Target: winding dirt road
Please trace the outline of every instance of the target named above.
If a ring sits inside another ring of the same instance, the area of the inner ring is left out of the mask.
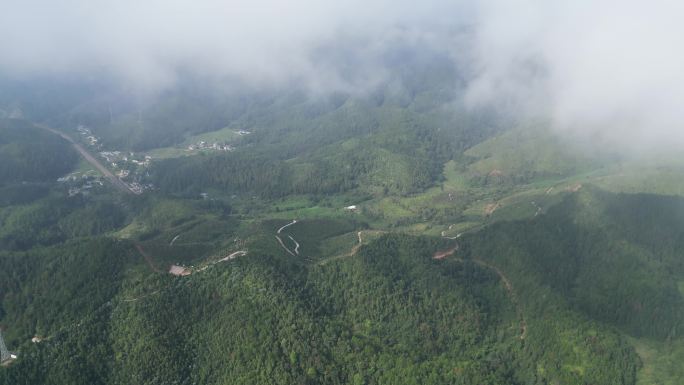
[[[277,230],[277,234],[279,234],[286,228],[297,223],[297,222],[298,221],[294,220],[293,221],[283,226]]]
[[[525,339],[527,332],[527,324],[523,313],[512,285],[510,281],[503,273],[499,268],[484,261],[480,259],[471,259],[473,261],[481,266],[488,268],[496,272],[502,282],[503,282],[506,289],[512,302],[516,309],[520,322],[520,330],[521,332],[520,337],[521,341]]]
[[[151,270],[157,273],[164,273],[164,271],[160,270],[155,264],[153,258],[143,249],[141,245],[136,243],[135,246],[136,250],[141,254],[147,263]]]
[[[290,235],[288,235],[289,239],[293,242],[294,242],[295,246],[294,253],[298,255],[299,255],[299,250],[300,244]]]
[[[170,241],[169,246],[173,246],[174,242],[180,237],[180,234],[177,235]]]
[[[498,276],[500,280],[504,285],[504,287],[510,299],[516,310],[517,315],[519,319],[520,329],[520,340],[525,340],[527,333],[527,324],[522,309],[512,285],[507,276],[497,267],[479,258],[474,258],[469,260],[483,267],[494,271]],[[440,260],[453,255],[458,248],[458,246],[445,251],[438,251],[433,255],[433,259],[436,259]],[[461,258],[456,257],[452,259],[461,263],[465,263],[465,260]]]
[[[284,250],[293,256],[295,256],[295,255],[290,249],[286,247],[281,238],[277,235],[275,237],[276,239]]]
[[[330,262],[340,259],[353,256],[357,253],[363,244],[362,234],[365,232],[373,234],[383,234],[387,231],[379,230],[363,230],[357,232],[358,243],[354,245],[351,249],[349,253],[338,255],[321,260],[317,265],[324,265]]]
[[[241,250],[232,253],[225,257],[221,259],[216,262],[217,263],[228,261],[229,261],[239,256],[243,256],[247,255],[247,251],[245,250]]]
[[[293,220],[293,221],[283,226],[278,229],[276,234],[275,237],[278,242],[284,250],[293,256],[295,256],[299,254],[299,245],[297,241],[295,241],[293,237],[289,235],[287,236],[295,243],[295,247],[294,252],[292,251],[287,247],[285,245],[283,241],[279,235],[284,229],[297,223],[297,220]]]

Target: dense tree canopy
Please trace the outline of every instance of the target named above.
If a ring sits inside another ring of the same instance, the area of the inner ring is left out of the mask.
[[[78,155],[68,142],[56,135],[42,130],[24,121],[18,120],[0,120],[0,186],[6,185],[18,182],[38,182],[53,181],[59,177],[71,171],[78,159]]]

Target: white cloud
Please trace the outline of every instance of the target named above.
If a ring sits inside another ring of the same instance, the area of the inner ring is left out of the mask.
[[[612,141],[634,147],[668,144],[684,145],[684,110],[681,105],[684,98],[684,53],[679,42],[684,33],[684,26],[680,19],[684,11],[684,3],[666,0],[643,1],[617,0],[587,1],[485,0],[479,17],[477,62],[482,71],[473,82],[470,97],[472,102],[515,101],[516,107],[529,112],[551,116],[557,128],[587,135],[602,134]]]
[[[631,144],[684,144],[684,107],[684,53],[679,43],[684,33],[684,3],[672,0],[637,1],[633,0],[463,0],[459,1],[357,0],[249,0],[110,0],[10,0],[4,2],[0,16],[0,73],[21,76],[40,74],[96,73],[109,75],[131,88],[160,89],[173,84],[180,70],[207,77],[238,79],[252,85],[286,84],[295,82],[315,90],[345,89],[352,90],[382,80],[386,69],[381,58],[383,49],[394,42],[412,39],[452,54],[469,76],[467,99],[472,104],[493,103],[526,115],[550,116],[558,128],[588,135],[599,134]],[[315,55],[323,47],[334,51],[338,43],[348,67],[354,67],[354,76],[345,76],[337,59],[318,60]],[[452,34],[461,29],[470,30],[469,34]],[[454,42],[454,35],[467,40]]]
[[[172,82],[179,69],[220,76],[233,76],[250,82],[263,83],[305,79],[315,84],[325,81],[338,82],[334,73],[325,73],[330,68],[319,68],[311,59],[311,53],[317,47],[341,36],[357,38],[361,53],[371,51],[398,27],[445,23],[452,18],[446,16],[458,8],[455,3],[443,0],[432,0],[423,5],[405,0],[394,1],[266,0],[235,1],[205,0],[124,0],[110,1],[68,0],[64,1],[16,0],[5,6],[0,16],[0,44],[5,50],[0,66],[0,71],[16,74],[31,74],[39,72],[55,72],[102,71],[143,87],[160,87]]]

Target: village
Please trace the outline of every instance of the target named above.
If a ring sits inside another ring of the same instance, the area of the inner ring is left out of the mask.
[[[126,188],[135,194],[140,194],[155,187],[150,184],[143,183],[144,177],[149,176],[148,169],[154,160],[150,154],[110,149],[105,149],[100,138],[93,134],[92,130],[84,125],[79,125],[75,128],[78,133],[78,141],[91,151],[96,154],[103,160],[102,166],[109,170]],[[93,170],[84,173],[76,172],[58,179],[59,182],[67,184],[69,188],[68,193],[70,197],[80,194],[87,195],[95,188],[103,185],[102,177]],[[187,152],[194,153],[210,151],[223,152],[232,151],[236,148],[224,140],[208,140],[196,141],[183,149]],[[250,135],[251,131],[241,130],[234,132],[241,136]]]
[[[144,168],[150,165],[152,159],[151,155],[137,154],[133,152],[124,152],[115,150],[109,151],[100,151],[103,147],[99,138],[92,134],[91,130],[83,125],[79,125],[76,130],[78,131],[82,142],[85,142],[91,150],[95,150],[101,158],[105,160],[107,165],[120,177],[124,177],[129,175],[133,169],[140,167]],[[126,174],[122,176],[121,173]]]
[[[79,125],[76,129],[79,133],[82,138],[92,147],[101,148],[101,144],[99,144],[98,138],[93,135],[90,129],[85,126],[81,125]]]
[[[143,176],[147,175],[147,169],[150,165],[152,160],[151,156],[144,154],[137,154],[133,152],[124,152],[115,150],[109,151],[101,151],[103,147],[99,138],[95,136],[89,128],[80,124],[76,129],[79,134],[80,141],[86,145],[91,151],[96,152],[103,161],[104,165],[99,165],[110,170],[121,182],[130,191],[135,194],[141,194],[145,191],[153,188],[152,184],[146,184],[141,182]],[[71,197],[79,194],[84,195],[88,195],[97,187],[103,186],[103,176],[94,170],[88,170],[84,172],[75,172],[60,178],[58,178],[58,182],[68,185],[68,196]]]
[[[206,150],[227,151],[231,151],[235,149],[231,145],[224,143],[212,142],[214,143],[209,143],[205,141],[198,141],[197,143],[193,144],[187,146],[187,151]]]
[[[74,172],[63,177],[58,178],[57,181],[68,187],[68,195],[70,198],[79,194],[86,196],[90,194],[95,189],[104,185],[102,177],[93,170],[89,170],[84,172]]]

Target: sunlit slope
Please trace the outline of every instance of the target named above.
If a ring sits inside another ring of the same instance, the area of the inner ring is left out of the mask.
[[[38,330],[51,338],[36,345],[12,335],[10,342],[20,346],[24,358],[0,374],[2,383],[42,382],[56,378],[72,384],[165,383],[337,383],[453,383],[525,384],[558,381],[569,384],[633,384],[636,357],[615,332],[566,309],[558,313],[555,306],[545,305],[552,315],[547,321],[564,339],[549,355],[547,341],[541,338],[529,308],[519,309],[518,299],[525,287],[507,286],[508,278],[492,268],[463,260],[461,252],[443,260],[432,259],[435,252],[453,246],[441,239],[385,235],[361,248],[355,255],[322,265],[302,265],[301,260],[275,249],[251,246],[249,255],[182,278],[147,273],[131,268],[132,259],[120,255],[129,244],[125,243],[111,250],[101,272],[89,270],[93,274],[108,274],[109,280],[89,281],[104,295],[85,298],[92,313],[63,312],[60,316],[74,313],[74,319],[63,323],[56,317]],[[73,287],[86,283],[56,281],[57,286],[46,298],[73,295]],[[61,259],[53,273],[75,268],[82,260]],[[15,303],[32,300],[29,296],[17,293]],[[27,325],[36,316],[29,313],[19,318]],[[31,278],[26,284],[41,287],[39,281]],[[592,348],[583,345],[586,338],[592,338]],[[521,315],[529,325],[521,331]],[[30,335],[31,331],[24,328],[21,334]],[[60,255],[68,250],[54,249]]]
[[[672,359],[682,352],[684,344],[678,332],[684,321],[684,293],[681,286],[684,278],[684,199],[675,197],[644,194],[612,194],[586,185],[577,192],[567,196],[563,202],[533,219],[515,222],[503,222],[492,226],[468,239],[471,255],[481,257],[499,266],[511,275],[512,283],[522,286],[525,306],[537,314],[545,296],[551,296],[562,300],[563,305],[602,323],[613,326],[632,337],[645,365],[639,377],[646,383],[657,378],[669,381],[676,379],[679,365]],[[538,326],[551,335],[556,333],[542,324]],[[531,321],[530,329],[536,328]]]

